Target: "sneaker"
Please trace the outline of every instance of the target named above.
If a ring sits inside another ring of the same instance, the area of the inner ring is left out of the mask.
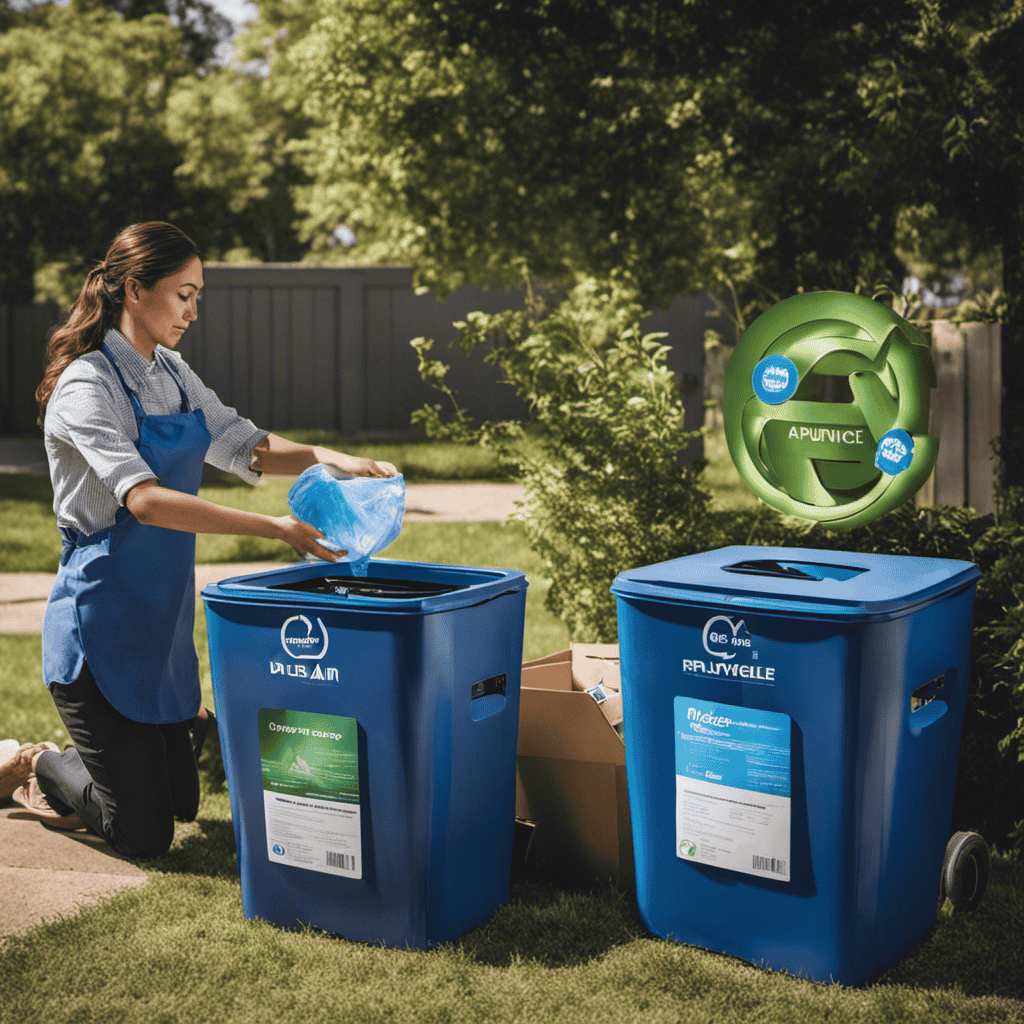
[[[0,741],[0,799],[6,799],[12,796],[16,790],[27,783],[34,775],[34,758],[45,750],[57,750],[56,745],[51,743],[17,745],[15,740]]]
[[[46,826],[53,829],[70,831],[87,827],[77,813],[62,814],[53,808],[39,786],[37,779],[33,776],[28,782],[20,787],[12,794],[14,799],[24,810],[18,814],[19,818],[28,818],[39,821]]]

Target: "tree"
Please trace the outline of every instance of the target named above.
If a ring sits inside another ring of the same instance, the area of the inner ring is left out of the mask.
[[[310,239],[346,219],[359,228],[368,254],[412,261],[424,283],[453,286],[464,280],[510,280],[523,262],[542,277],[627,270],[650,298],[662,299],[739,278],[763,305],[803,288],[857,288],[879,273],[898,278],[903,269],[894,252],[895,225],[905,191],[893,172],[899,157],[877,140],[877,127],[860,94],[863,70],[914,22],[906,0],[772,4],[698,2],[672,6],[653,0],[537,0],[509,5],[482,0],[321,0],[300,34],[292,34],[275,70],[316,122],[303,151],[314,185],[300,195]]]
[[[0,224],[6,240],[0,266],[0,287],[10,298],[32,298],[34,268],[60,253],[101,254],[112,234],[109,227],[143,219],[156,209],[167,208],[167,195],[174,195],[173,170],[178,156],[163,130],[163,108],[174,81],[187,71],[177,35],[165,16],[151,16],[132,23],[102,11],[84,14],[55,6],[46,10],[43,22],[15,27],[0,36]]]
[[[119,14],[127,21],[138,20],[153,14],[166,15],[179,33],[183,52],[186,59],[196,67],[207,68],[213,60],[217,47],[229,39],[232,32],[232,23],[207,0],[73,0],[79,11],[106,10]]]
[[[1017,0],[998,0],[981,10],[954,0],[912,0],[916,23],[896,51],[878,57],[871,89],[865,91],[868,109],[892,146],[899,144],[904,155],[904,172],[917,182],[920,198],[930,200],[941,214],[961,227],[976,250],[996,249],[1001,256],[1003,289],[1008,301],[1002,332],[1002,463],[1005,483],[1024,486],[1024,276],[1024,84],[1019,69],[1024,66],[1024,6]]]
[[[292,225],[295,216],[290,189],[303,179],[282,153],[297,120],[287,118],[257,75],[225,71],[200,74],[182,53],[181,37],[163,13],[130,20],[105,10],[86,11],[49,5],[0,35],[0,236],[5,243],[0,259],[0,290],[9,300],[28,301],[34,296],[37,271],[46,278],[46,293],[66,301],[93,260],[101,258],[113,235],[126,224],[147,219],[171,220],[194,237],[208,259],[241,253],[267,259],[295,259],[301,252]]]
[[[274,73],[316,122],[301,150],[313,184],[299,193],[306,235],[314,245],[340,222],[355,228],[364,256],[412,261],[421,282],[450,288],[464,281],[516,280],[523,264],[542,277],[626,270],[649,301],[699,289],[733,287],[747,315],[799,290],[833,288],[871,292],[881,282],[899,292],[905,271],[897,235],[914,209],[933,207],[978,254],[997,247],[1010,310],[1004,329],[1004,465],[1008,481],[1024,482],[1024,419],[1016,400],[1024,391],[1024,361],[1017,356],[1024,330],[1021,191],[1024,102],[1024,10],[1019,0],[998,0],[982,9],[961,0],[795,0],[789,3],[632,0],[530,0],[510,5],[489,0],[323,0],[303,4],[304,24],[279,47]]]
[[[725,141],[705,139],[699,85],[687,71],[683,55],[694,29],[678,16],[658,22],[657,4],[614,2],[522,5],[427,3],[416,0],[326,0],[317,8],[324,17],[283,49],[273,72],[316,122],[301,152],[314,183],[300,194],[306,234],[314,243],[343,222],[355,229],[364,256],[413,262],[421,282],[448,289],[466,280],[518,282],[522,263],[542,277],[622,267],[636,275],[647,293],[669,298],[705,272],[704,262],[744,233],[747,202],[718,172]]]
[[[297,217],[291,191],[306,180],[287,151],[290,141],[306,129],[300,114],[287,111],[276,101],[269,82],[258,74],[222,68],[203,77],[187,76],[179,80],[169,96],[166,116],[168,137],[180,148],[181,160],[174,172],[183,195],[209,228],[218,226],[219,255],[245,256],[270,261],[299,259],[304,249],[297,240],[294,224]]]

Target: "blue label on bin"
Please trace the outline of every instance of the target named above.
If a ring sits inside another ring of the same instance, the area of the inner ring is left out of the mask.
[[[875,462],[876,467],[891,476],[895,476],[909,467],[913,458],[914,444],[913,440],[907,432],[899,428],[894,428],[882,436],[877,446]]]
[[[784,881],[789,881],[791,772],[790,717],[784,714],[677,696],[674,702],[676,796],[676,857]]]
[[[763,402],[770,405],[777,405],[789,400],[796,392],[799,381],[798,369],[793,361],[784,356],[774,355],[762,359],[756,366],[752,375],[752,384],[755,395]]]

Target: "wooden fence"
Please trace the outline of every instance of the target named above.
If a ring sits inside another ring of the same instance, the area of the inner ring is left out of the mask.
[[[469,356],[447,345],[455,335],[453,323],[475,309],[493,312],[523,306],[523,294],[466,286],[444,301],[414,291],[409,268],[339,268],[292,264],[241,266],[209,264],[204,267],[205,289],[198,320],[182,339],[178,350],[222,400],[267,429],[316,428],[338,430],[348,435],[410,433],[410,411],[442,397],[420,380],[411,339],[420,335],[435,338],[434,355],[451,364],[449,381],[469,411],[478,417],[522,416],[524,407],[480,353]],[[53,303],[0,308],[0,428],[7,433],[31,433],[37,429],[33,391],[40,377],[46,336],[60,315]],[[679,298],[667,309],[654,311],[643,324],[646,331],[665,331],[672,349],[669,362],[683,389],[689,430],[700,427],[703,417],[703,338],[710,301],[703,297]],[[690,457],[701,457],[702,445],[691,446]]]
[[[993,489],[996,461],[991,442],[1000,436],[1001,357],[999,324],[977,323],[957,325],[947,321],[932,321],[932,348],[937,377],[937,387],[931,398],[929,432],[940,440],[936,468],[920,493],[921,504],[943,504],[972,507],[981,514],[994,511]]]
[[[55,303],[13,305],[0,303],[0,433],[13,434],[41,433],[36,424],[38,413],[34,393],[42,375],[46,340],[51,329],[59,320],[60,312]]]

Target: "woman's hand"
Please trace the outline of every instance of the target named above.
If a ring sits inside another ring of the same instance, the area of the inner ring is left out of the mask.
[[[384,461],[379,462],[366,458],[351,456],[340,452],[317,447],[316,451],[317,459],[321,464],[333,466],[343,472],[353,476],[368,477],[387,477],[397,475],[399,470],[393,465]]]
[[[279,538],[287,543],[302,556],[309,554],[328,561],[337,561],[347,552],[328,549],[318,542],[325,537],[322,532],[312,525],[288,515],[273,520],[280,531]]]

